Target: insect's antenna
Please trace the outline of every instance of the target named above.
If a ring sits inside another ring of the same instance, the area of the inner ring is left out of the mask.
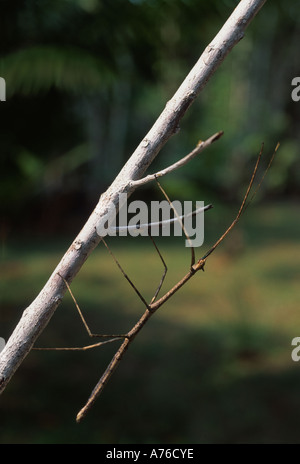
[[[184,226],[183,222],[179,216],[171,201],[163,188],[159,182],[156,176],[155,175],[155,179],[158,186],[169,203],[173,210],[177,218],[181,225],[183,231],[186,237],[189,242],[191,250],[191,268],[195,263],[195,251],[190,238]]]
[[[125,272],[121,266],[119,262],[108,246],[103,237],[101,239],[108,251],[112,257],[119,268],[123,275],[132,287],[139,297],[146,307],[146,308],[150,310],[148,303],[146,302],[144,298],[136,287],[128,276]]]
[[[278,142],[272,155],[268,164],[267,168],[266,168],[262,177],[257,187],[253,193],[247,204],[244,209],[244,212],[246,209],[250,204],[253,200],[261,186],[262,183],[273,162],[275,156],[279,148],[280,144],[279,142]]]
[[[247,189],[241,205],[237,215],[236,217],[228,228],[225,232],[216,242],[210,249],[201,259],[204,260],[210,255],[225,238],[239,220],[245,209],[248,205],[249,204],[246,205],[247,200],[249,196],[255,178],[257,173],[258,168],[261,158],[264,146],[264,144],[262,144],[255,166],[253,171],[252,176]],[[253,197],[253,195],[251,199],[250,201],[252,201]],[[278,146],[278,144],[276,148],[277,150]]]
[[[68,283],[64,277],[60,274],[57,274],[61,277],[65,284],[77,309],[81,319],[89,335],[92,336],[92,334],[84,318],[81,310],[74,296]]]

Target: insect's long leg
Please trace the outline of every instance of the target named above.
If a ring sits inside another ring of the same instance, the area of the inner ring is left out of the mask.
[[[181,225],[183,231],[187,239],[190,244],[191,252],[191,262],[190,266],[192,269],[192,267],[195,263],[195,251],[193,246],[192,245],[191,240],[184,226],[183,222],[179,216],[171,201],[163,188],[156,177],[155,178],[157,184],[160,189],[165,197],[172,208],[177,218]]]
[[[124,338],[125,336],[124,334],[120,335],[121,334],[98,334],[92,333],[87,323],[79,306],[74,295],[73,294],[69,284],[63,276],[59,274],[60,276],[63,280],[71,296],[78,311],[80,317],[85,327],[88,334],[91,338],[101,338],[99,337],[106,338],[116,338],[116,337],[120,338]]]
[[[117,259],[110,249],[109,247],[103,238],[101,239],[105,246],[119,268],[123,275],[126,279],[137,294],[143,303],[146,307],[146,308],[150,310],[150,308],[148,304],[142,295],[133,283],[129,277],[125,272]]]
[[[116,336],[113,338],[109,338],[111,339],[107,340],[90,345],[88,345],[81,347],[33,347],[32,349],[36,351],[85,351],[91,349],[119,340],[125,340],[123,339],[127,336]]]
[[[150,305],[155,301],[159,293],[164,281],[166,275],[168,270],[165,262],[154,240],[150,233],[149,232],[149,236],[160,258],[162,262],[164,267],[164,271],[159,284],[150,303]]]
[[[34,347],[33,350],[46,351],[82,351],[98,347],[105,344],[118,340],[126,338],[126,334],[98,334],[92,333],[75,298],[69,285],[65,278],[60,274],[59,274],[66,286],[71,296],[76,307],[83,324],[90,338],[109,338],[109,340],[102,341],[91,345],[87,345],[82,347],[45,347],[47,348],[39,347]]]

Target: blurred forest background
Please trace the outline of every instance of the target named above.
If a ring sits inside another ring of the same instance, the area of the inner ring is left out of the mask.
[[[168,305],[133,346],[127,358],[84,423],[76,426],[74,419],[113,353],[113,347],[86,353],[31,352],[1,398],[0,443],[190,443],[299,442],[300,412],[300,367],[291,361],[291,338],[300,335],[299,300],[299,213],[300,179],[299,137],[300,105],[291,99],[291,80],[300,73],[299,53],[300,25],[298,1],[268,1],[247,31],[244,39],[235,47],[185,116],[179,133],[171,139],[150,168],[152,172],[169,165],[192,150],[199,141],[222,129],[225,135],[193,162],[163,180],[163,185],[172,200],[202,200],[215,206],[206,216],[205,243],[207,247],[223,232],[237,212],[262,142],[266,145],[262,164],[266,166],[278,140],[281,147],[258,195],[233,235],[210,261],[206,274],[197,278]],[[0,107],[0,199],[1,203],[0,336],[7,339],[27,305],[34,299],[98,201],[158,116],[203,51],[239,2],[232,0],[1,0],[0,76],[6,80],[6,101]],[[71,287],[95,332],[124,332],[134,323],[143,309],[105,251],[99,246]],[[119,260],[146,295],[153,293],[163,270],[154,249],[145,239],[110,240]],[[68,294],[39,341],[39,346],[75,346],[88,343],[71,299]],[[161,239],[162,251],[169,267],[167,285],[174,282],[186,272],[190,256],[183,240]],[[154,185],[135,193],[134,198],[160,198]]]

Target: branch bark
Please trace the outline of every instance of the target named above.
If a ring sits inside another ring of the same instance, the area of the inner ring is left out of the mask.
[[[67,288],[61,276],[69,283],[73,280],[86,260],[101,240],[97,233],[97,227],[104,222],[108,212],[114,206],[117,210],[120,193],[125,193],[129,196],[136,187],[133,182],[141,178],[146,170],[170,137],[178,132],[179,124],[185,113],[230,51],[243,37],[247,27],[267,0],[241,0],[239,4],[219,32],[205,50],[195,65],[172,98],[168,103],[151,129],[142,141],[106,192],[102,194],[97,205],[86,223],[64,255],[42,290],[31,304],[26,309],[23,313],[20,320],[0,355],[0,393],[3,392],[13,375],[33,346],[36,340],[48,323],[56,309],[62,300]]]

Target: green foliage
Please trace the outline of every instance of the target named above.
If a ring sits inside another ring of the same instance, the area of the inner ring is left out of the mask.
[[[48,171],[69,153],[80,147],[86,147],[76,168],[71,163],[64,163],[64,180],[57,183],[55,193],[67,186],[82,197],[95,198],[108,186],[152,124],[202,52],[234,8],[236,1],[156,0],[135,1],[131,0],[47,0],[43,2],[17,0],[14,8],[9,1],[3,1],[1,22],[0,73],[7,82],[7,100],[2,107],[3,121],[0,136],[0,146],[2,162],[0,194],[4,205],[9,191],[11,202],[7,220],[13,221],[16,213],[25,209],[28,200],[34,205],[38,178],[39,201],[49,197]],[[228,199],[237,199],[247,180],[261,143],[265,141],[265,163],[279,140],[282,144],[275,163],[268,176],[269,192],[274,195],[299,194],[299,163],[297,154],[299,114],[297,103],[290,101],[291,78],[297,75],[299,21],[291,5],[285,6],[278,0],[274,0],[263,8],[248,30],[244,39],[231,53],[182,121],[180,133],[170,140],[152,168],[163,167],[189,152],[198,141],[221,129],[226,133],[220,141],[183,170],[184,179],[172,174],[165,182],[171,186],[173,198],[179,196],[184,188],[192,197],[222,195]]]
[[[15,94],[30,96],[44,93],[54,87],[63,92],[69,92],[78,95],[87,95],[96,92],[105,87],[112,77],[112,75],[102,62],[94,56],[82,50],[78,49],[43,46],[37,46],[17,51],[3,58],[1,62],[1,71],[5,78],[10,84],[8,88],[7,98],[11,98]]]

